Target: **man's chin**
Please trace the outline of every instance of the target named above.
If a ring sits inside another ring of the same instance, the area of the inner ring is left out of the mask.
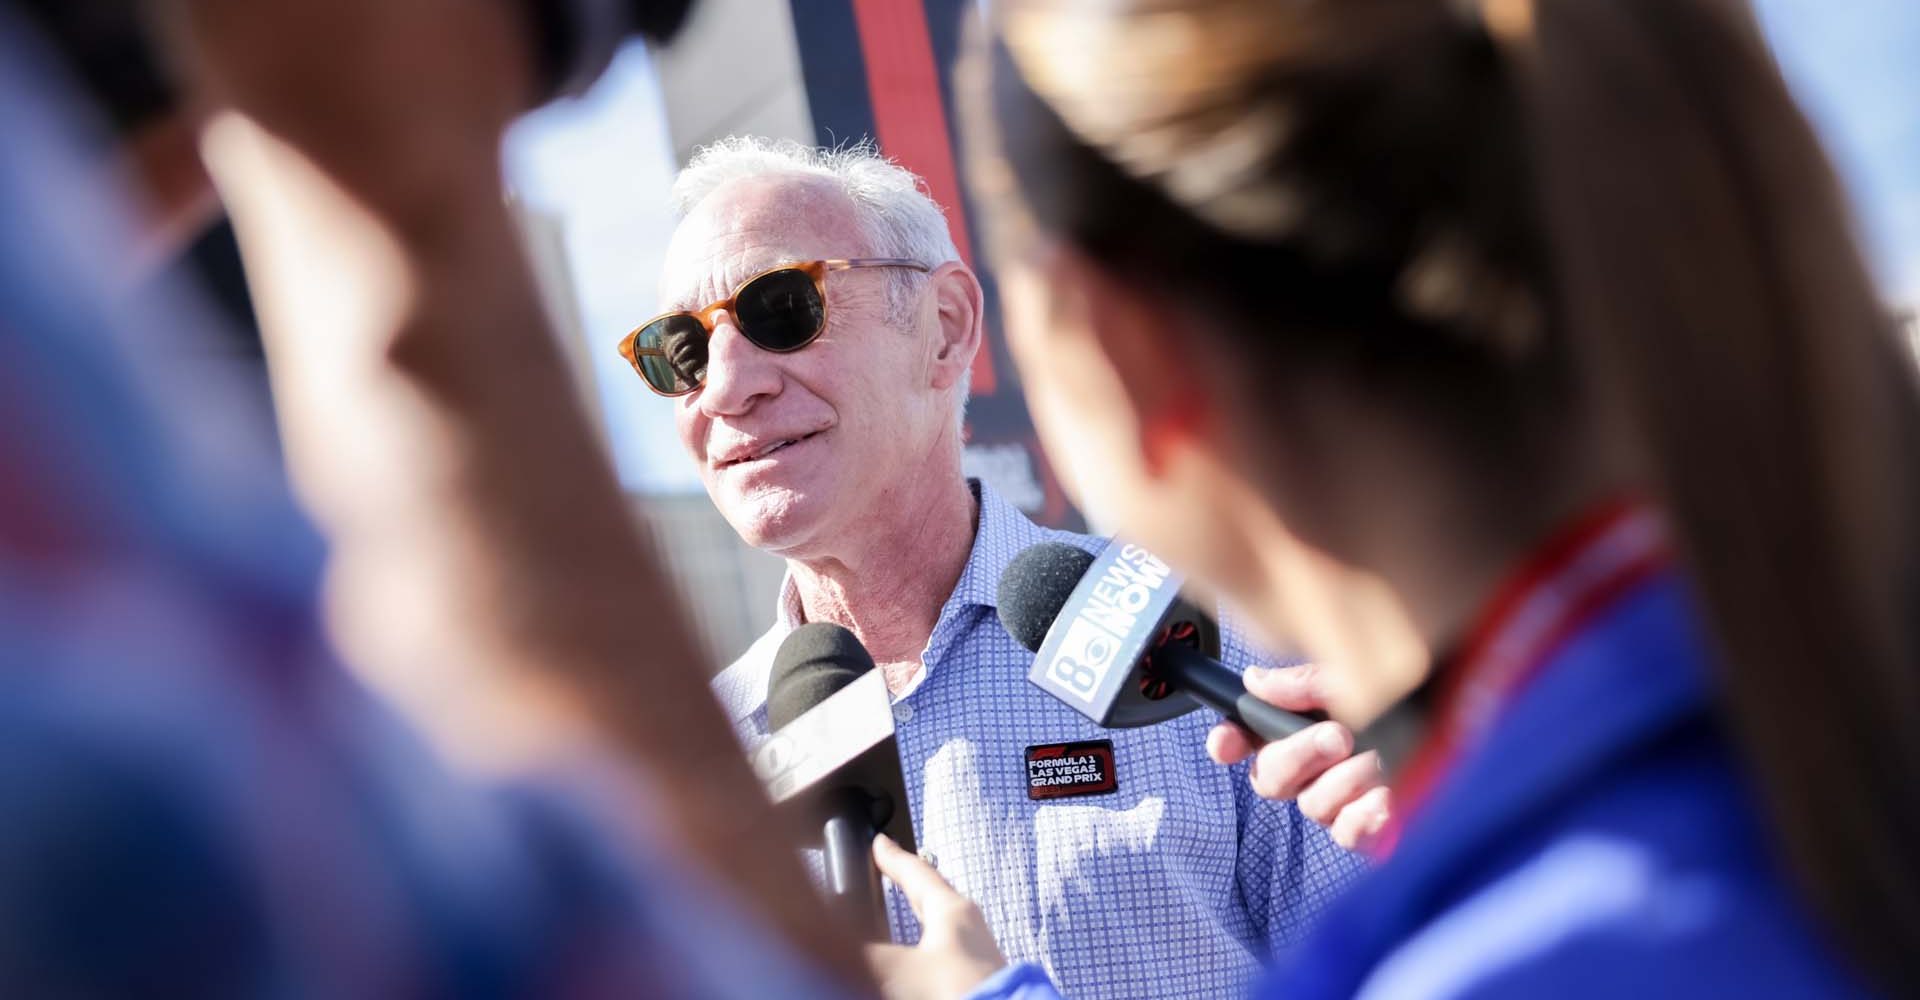
[[[743,497],[730,497],[719,504],[725,518],[742,540],[752,548],[777,553],[784,553],[804,545],[818,530],[823,504],[783,491],[770,491]]]

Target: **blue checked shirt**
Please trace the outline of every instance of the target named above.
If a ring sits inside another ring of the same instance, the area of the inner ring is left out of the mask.
[[[1038,527],[990,490],[981,485],[978,528],[969,561],[935,625],[914,682],[893,701],[897,736],[918,843],[957,890],[978,902],[1009,960],[1040,963],[1070,998],[1241,996],[1272,954],[1298,940],[1318,910],[1363,867],[1290,803],[1265,802],[1251,792],[1244,765],[1224,769],[1206,758],[1203,738],[1219,716],[1203,710],[1145,729],[1104,730],[1025,680],[1034,657],[1005,631],[994,612],[998,578],[1017,553],[1040,542],[1060,541],[1095,550],[1100,540]],[[772,659],[784,635],[803,620],[791,580],[783,585],[776,624],[715,681],[716,691],[750,752],[768,737],[765,702]],[[1118,789],[1109,793],[1040,801],[1028,799],[1027,747],[1097,739],[1112,740]],[[893,938],[916,943],[920,929],[901,893],[888,887]],[[1224,661],[1236,667],[1256,660],[1238,633],[1223,628]]]

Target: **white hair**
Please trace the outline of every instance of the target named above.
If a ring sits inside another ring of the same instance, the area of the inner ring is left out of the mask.
[[[717,189],[737,179],[771,176],[815,177],[830,181],[853,203],[872,255],[910,259],[932,268],[961,259],[944,214],[916,174],[885,156],[869,141],[830,147],[815,147],[788,140],[735,134],[699,148],[678,175],[670,191],[674,210],[683,218]],[[888,277],[889,321],[902,325],[913,308],[927,276],[909,269],[896,269]],[[956,421],[962,421],[970,387],[970,373],[964,373],[957,387]]]

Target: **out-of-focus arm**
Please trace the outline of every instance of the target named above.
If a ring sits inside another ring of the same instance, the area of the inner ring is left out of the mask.
[[[1061,995],[1041,966],[1034,962],[1008,966],[977,986],[966,996],[965,1000],[1061,1000]]]
[[[850,984],[866,981],[853,948],[824,917],[705,684],[706,673],[673,596],[638,534],[584,416],[514,237],[499,178],[498,137],[527,90],[512,5],[440,0],[177,0],[167,25],[212,113],[201,148],[238,233],[266,344],[295,487],[332,542],[328,610],[345,655],[459,760],[513,769],[578,753],[586,741],[633,769],[650,794],[647,825],[663,831],[709,875],[758,908],[776,930]]]

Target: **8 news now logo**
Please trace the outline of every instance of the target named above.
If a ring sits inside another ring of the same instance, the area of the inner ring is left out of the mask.
[[[1064,627],[1055,644],[1049,636],[1052,654],[1044,673],[1047,687],[1092,706],[1114,685],[1108,683],[1117,665],[1123,675],[1154,630],[1168,602],[1155,600],[1172,575],[1168,565],[1138,546],[1122,545],[1116,555],[1111,548],[1076,589],[1063,612],[1064,622],[1056,621],[1056,628]],[[1151,609],[1155,612],[1143,622],[1143,613]]]

